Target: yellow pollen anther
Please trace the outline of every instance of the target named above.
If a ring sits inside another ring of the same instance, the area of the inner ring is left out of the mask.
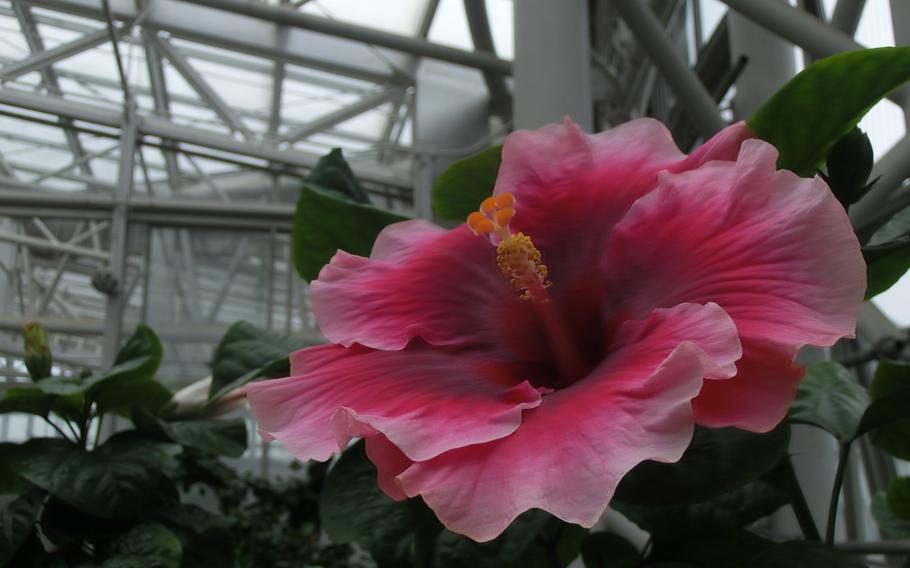
[[[541,261],[541,255],[530,238],[522,233],[516,233],[507,240],[503,240],[497,247],[497,264],[500,270],[509,280],[513,288],[521,294],[520,298],[524,300],[533,300],[537,302],[544,302],[548,301],[546,290],[551,284],[547,279],[548,275],[548,269]]]
[[[511,234],[509,223],[516,214],[514,195],[507,193],[503,193],[497,196],[485,199],[481,204],[478,211],[470,213],[467,219],[467,225],[475,235],[486,235],[494,245],[498,236],[496,261],[500,270],[523,300],[533,300],[539,303],[544,303],[548,301],[546,290],[551,284],[547,279],[548,269],[541,261],[541,255],[530,238],[522,233]]]

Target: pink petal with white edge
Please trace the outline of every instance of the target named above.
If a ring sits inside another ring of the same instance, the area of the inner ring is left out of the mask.
[[[321,331],[329,341],[346,346],[358,343],[375,349],[390,350],[403,349],[411,339],[418,337],[436,346],[486,345],[493,350],[509,332],[497,327],[499,322],[520,319],[520,312],[526,311],[496,266],[494,249],[485,239],[476,237],[464,226],[451,231],[445,231],[423,220],[411,220],[388,226],[378,236],[370,259],[339,251],[310,286],[312,309]]]
[[[632,121],[595,135],[586,135],[568,119],[563,125],[551,125],[535,131],[517,131],[506,139],[494,194],[512,192],[517,200],[513,229],[531,235],[553,277],[556,296],[577,294],[578,280],[588,281],[596,275],[600,257],[612,227],[638,198],[654,189],[661,171],[681,171],[697,167],[707,161],[735,159],[742,141],[754,135],[744,123],[737,123],[720,132],[689,157],[679,151],[666,127],[656,120],[646,118]]]
[[[297,458],[324,461],[342,449],[352,437],[382,433],[411,459],[425,460],[451,449],[490,441],[512,433],[520,424],[522,411],[540,405],[540,393],[529,384],[466,354],[434,350],[423,344],[413,344],[405,350],[389,352],[333,347],[344,354],[304,375],[250,384],[248,399],[259,424],[260,431],[279,441]],[[327,348],[315,348],[317,357],[326,357]],[[306,349],[296,357],[305,357]]]
[[[734,379],[723,381],[706,381],[701,393],[692,402],[698,424],[714,428],[732,426],[754,432],[768,432],[784,419],[796,395],[797,386],[804,374],[804,368],[793,363],[794,351],[752,340],[744,342],[744,356],[737,364],[738,371]]]
[[[788,171],[776,171],[777,152],[770,144],[757,140],[745,141],[737,163],[714,162],[687,173],[663,176],[659,189],[640,199],[616,227],[603,260],[615,304],[634,317],[661,306],[671,306],[681,302],[716,302],[730,314],[743,337],[756,338],[788,346],[831,345],[841,337],[852,336],[865,287],[865,265],[847,214],[821,179],[803,179]]]
[[[496,537],[521,513],[532,508],[541,508],[567,521],[590,527],[601,517],[621,477],[642,460],[678,461],[690,442],[694,427],[691,399],[700,391],[708,360],[712,369],[728,368],[739,355],[739,342],[732,321],[716,306],[685,306],[658,311],[648,320],[625,323],[619,331],[623,341],[592,374],[566,388],[547,395],[539,408],[525,412],[521,427],[509,437],[448,452],[428,461],[415,463],[397,477],[407,495],[421,495],[448,529],[482,542]],[[708,342],[706,351],[699,342]]]

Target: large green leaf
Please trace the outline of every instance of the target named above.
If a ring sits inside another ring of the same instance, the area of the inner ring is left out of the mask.
[[[807,541],[790,541],[775,545],[759,555],[748,564],[746,568],[866,568],[865,564],[853,556],[817,542]]]
[[[796,399],[790,409],[789,415],[792,422],[807,423],[829,431],[842,443],[853,439],[862,416],[870,402],[869,395],[848,370],[838,363],[829,361],[812,364],[807,367],[806,375],[799,385]]]
[[[657,506],[653,505],[637,505],[615,500],[611,503],[611,507],[618,511],[641,528],[656,538],[669,539],[685,539],[695,536],[702,536],[726,532],[745,527],[757,520],[773,513],[788,503],[787,495],[771,484],[763,480],[756,480],[734,490],[714,497],[703,502],[686,505]]]
[[[176,466],[174,458],[180,446],[150,440],[137,435],[131,431],[114,436],[99,448],[89,452],[65,440],[37,438],[30,440],[18,447],[11,457],[11,468],[22,477],[51,494],[86,512],[106,518],[129,518],[138,515],[150,504],[162,498],[161,491],[167,487],[164,472]]]
[[[206,453],[234,457],[239,457],[247,450],[247,435],[245,419],[216,420],[195,420],[167,421],[158,419],[150,413],[134,407],[132,418],[137,427],[142,430],[160,435],[180,444]]]
[[[756,434],[732,428],[713,429],[697,428],[692,442],[679,462],[670,464],[647,461],[640,464],[624,477],[617,489],[616,498],[630,503],[660,505],[698,503],[740,487],[758,478],[775,467],[786,454],[789,440],[789,425],[785,422],[767,434]]]
[[[582,557],[586,568],[635,568],[641,565],[642,559],[637,549],[625,539],[618,535],[604,532],[589,534],[582,543],[581,548]]]
[[[407,218],[370,206],[367,194],[357,182],[339,149],[335,149],[320,160],[311,172],[303,181],[294,217],[292,235],[292,254],[297,272],[307,281],[312,281],[338,250],[365,256],[369,254],[373,243],[380,230],[390,224]]]
[[[884,243],[867,245],[862,248],[862,252],[867,265],[867,288],[865,298],[869,299],[885,291],[895,284],[910,268],[910,231]]]
[[[0,495],[17,494],[24,490],[27,484],[11,467],[12,457],[18,449],[18,444],[7,442],[0,442]]]
[[[263,376],[271,377],[285,375],[289,372],[288,355],[306,345],[302,341],[292,337],[279,335],[260,329],[245,321],[238,321],[229,328],[216,347],[212,364],[212,382],[209,393],[209,400],[214,401],[245,383]]]
[[[892,539],[910,539],[910,520],[904,519],[897,516],[891,509],[885,492],[881,492],[872,497],[871,503],[871,512],[877,523],[884,537]]]
[[[308,175],[303,180],[306,185],[326,192],[335,194],[358,203],[370,204],[370,199],[366,192],[357,181],[340,148],[334,148],[327,154],[321,157]]]
[[[910,205],[897,213],[874,233],[869,240],[869,245],[880,245],[894,240],[906,234],[910,233]]]
[[[482,200],[492,195],[501,161],[502,146],[494,146],[475,155],[456,162],[444,171],[435,182],[432,192],[432,205],[434,213],[439,219],[464,221],[468,214],[477,210]]]
[[[869,390],[873,400],[864,414],[858,429],[858,435],[871,431],[871,441],[900,459],[910,459],[910,416],[907,409],[910,408],[910,364],[885,360],[880,360]]]
[[[37,383],[38,388],[49,394],[64,395],[84,394],[105,408],[115,407],[124,404],[124,388],[130,385],[152,380],[162,359],[162,349],[159,339],[152,329],[141,324],[116,356],[114,367],[104,373],[92,375],[86,378],[76,377],[53,377],[42,380]]]
[[[356,542],[369,550],[379,565],[392,567],[405,565],[409,553],[414,526],[413,505],[408,502],[395,502],[377,488],[375,468],[366,456],[363,442],[359,442],[344,452],[327,474],[319,499],[319,511],[323,529],[331,540],[336,543]]]
[[[388,225],[408,219],[406,217],[367,205],[343,199],[304,184],[301,189],[294,216],[292,236],[292,253],[296,269],[301,277],[308,282],[316,278],[323,266],[327,264],[338,250],[367,257],[379,232]]]
[[[0,508],[0,566],[6,566],[26,540],[32,532],[40,511],[44,498],[44,494],[34,489],[29,489],[15,499]]]
[[[36,388],[9,388],[4,392],[4,396],[0,401],[0,414],[7,413],[26,413],[40,416],[47,417],[54,405],[56,395],[48,394]]]
[[[101,563],[101,568],[178,568],[181,563],[182,548],[181,543],[175,534],[159,523],[155,522],[144,522],[134,526],[124,534],[104,544],[99,552],[100,557],[107,558]]]
[[[834,144],[852,129],[869,109],[890,92],[910,78],[910,47],[872,49],[838,54],[813,63],[791,80],[764,104],[748,122],[759,137],[773,144],[780,152],[779,167],[792,170],[802,175],[813,175]]]

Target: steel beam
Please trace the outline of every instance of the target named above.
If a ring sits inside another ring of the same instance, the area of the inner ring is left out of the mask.
[[[101,29],[95,32],[87,34],[77,39],[60,45],[48,50],[34,52],[28,57],[20,61],[6,65],[0,69],[0,75],[5,80],[12,80],[23,75],[43,68],[54,63],[101,45],[109,40],[109,35],[107,29]]]
[[[29,6],[22,2],[13,4],[13,9],[30,50],[34,54],[45,52],[44,44]],[[85,154],[83,147],[70,119],[62,116],[59,121],[60,125],[63,129],[67,143],[75,158],[79,158]],[[52,67],[48,65],[40,69],[42,80],[48,91],[55,95],[62,95],[58,79]],[[79,165],[85,175],[92,176],[93,174],[90,162],[86,161]]]
[[[128,232],[128,207],[126,203],[132,193],[135,155],[139,133],[138,126],[137,106],[132,98],[128,96],[126,113],[123,118],[117,188],[115,192],[110,230],[110,244],[109,271],[116,283],[116,290],[112,293],[108,293],[105,306],[105,317],[104,336],[102,342],[102,368],[110,368],[113,364],[120,345],[123,325],[123,314],[127,298],[126,275]]]
[[[877,161],[873,168],[870,179],[879,178],[873,189],[850,209],[850,217],[858,234],[865,240],[897,212],[910,205],[910,187],[904,186],[904,181],[910,177],[910,135],[900,141],[888,152]]]
[[[250,140],[254,138],[253,134],[244,124],[238,113],[227,104],[224,100],[171,44],[168,40],[159,37],[154,34],[149,34],[146,39],[172,64],[177,71],[197,93],[225,123],[231,130],[242,134],[245,139]]]
[[[492,55],[466,51],[410,37],[303,13],[291,8],[241,0],[188,0],[189,2],[284,25],[381,47],[413,55],[466,66],[497,74],[511,74],[511,62],[499,58]]]
[[[464,7],[475,52],[496,56],[496,51],[490,27],[485,0],[464,0]],[[491,98],[493,112],[503,117],[510,118],[512,105],[512,97],[503,75],[483,70],[483,76]]]
[[[178,124],[153,116],[140,116],[139,125],[140,134],[214,149],[299,168],[312,169],[321,156],[297,150],[281,150],[235,139],[229,136]],[[110,108],[67,100],[56,97],[35,94],[17,90],[0,88],[0,104],[4,104],[115,128],[120,126],[121,113]],[[384,168],[368,168],[361,164],[352,164],[352,168],[359,178],[372,183],[410,190],[412,181],[409,176],[389,171]]]
[[[830,20],[830,25],[836,29],[841,31],[852,37],[855,35],[865,4],[865,0],[838,0]]]
[[[300,29],[290,30],[286,44],[282,45],[278,42],[277,26],[271,22],[173,0],[156,0],[150,8],[145,24],[176,37],[215,46],[228,50],[270,58],[282,57],[290,63],[369,81],[384,83],[404,80],[395,73],[378,71],[384,64],[368,46],[359,45]],[[97,0],[29,0],[30,4],[104,21],[103,11],[99,9]],[[131,21],[138,16],[134,0],[112,0],[111,7],[115,18],[122,21]]]
[[[854,41],[852,37],[826,24],[809,14],[784,2],[763,0],[721,0],[728,6],[762,26],[800,47],[817,57],[822,58],[844,52],[866,49]],[[889,93],[888,98],[902,106],[907,98],[907,87]]]
[[[648,54],[665,79],[704,137],[708,138],[720,130],[726,125],[720,114],[713,98],[668,38],[665,31],[648,5],[637,0],[614,0],[613,4],[637,39],[639,44]]]
[[[302,140],[321,132],[388,102],[399,98],[403,95],[405,88],[392,86],[364,98],[354,103],[323,116],[290,132],[282,138],[284,141],[292,143]]]

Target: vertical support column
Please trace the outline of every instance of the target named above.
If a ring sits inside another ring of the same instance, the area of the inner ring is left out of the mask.
[[[116,290],[107,297],[105,312],[105,322],[102,349],[102,368],[107,369],[112,365],[120,344],[122,333],[123,315],[128,293],[125,284],[128,236],[128,211],[127,200],[132,190],[135,154],[137,139],[137,109],[135,101],[131,98],[127,100],[124,121],[121,131],[121,142],[118,172],[118,181],[115,195],[110,232],[110,256],[109,272],[116,282]]]
[[[744,120],[749,118],[759,106],[795,75],[796,70],[794,48],[792,44],[782,39],[734,10],[729,10],[728,15],[730,41],[731,61],[738,61],[740,57],[747,57],[747,62],[736,83],[736,94],[732,104],[735,120]],[[771,2],[780,0],[766,0]]]
[[[431,202],[432,185],[440,173],[453,162],[485,149],[489,144],[486,139],[489,133],[489,95],[480,71],[441,62],[425,60],[419,64],[416,75],[414,130],[414,147],[419,150],[414,160],[414,202],[415,214],[419,217],[428,219],[432,217]]]
[[[515,54],[513,69],[513,123],[516,128],[529,129],[560,121],[568,114],[583,130],[590,132],[593,127],[593,102],[590,63],[591,59],[588,4],[587,0],[565,0],[557,2],[550,0],[523,0],[514,2]]]
[[[906,46],[910,45],[910,3],[905,0],[891,0],[890,4],[893,33],[896,46]],[[910,132],[910,100],[905,100],[903,106],[905,121],[908,127],[908,132]]]

